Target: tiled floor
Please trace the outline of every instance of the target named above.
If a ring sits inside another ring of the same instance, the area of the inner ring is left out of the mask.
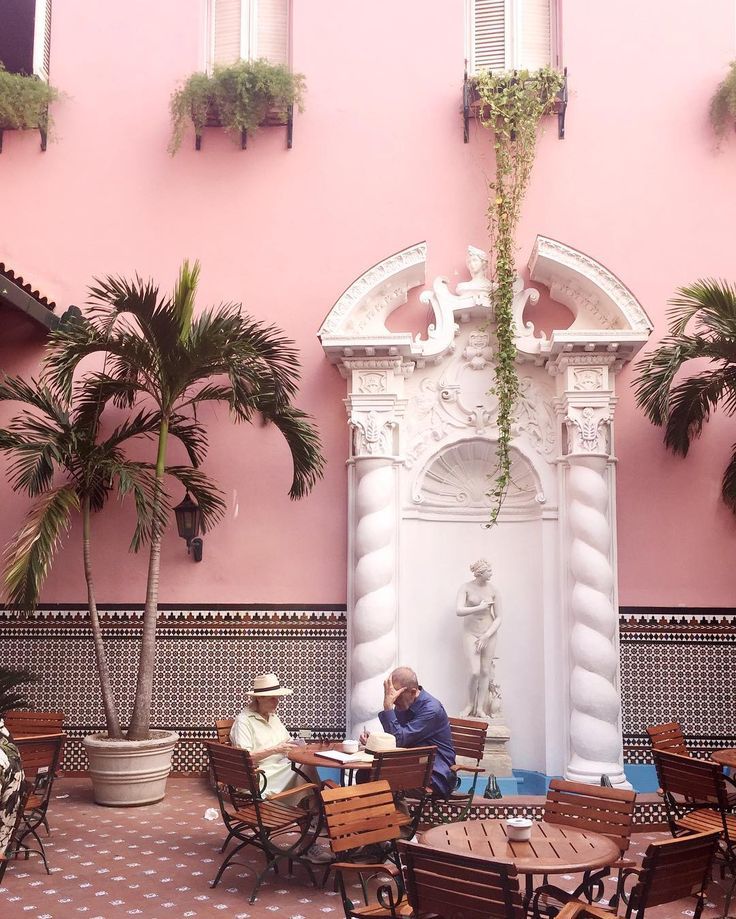
[[[225,836],[221,823],[205,820],[204,813],[215,801],[203,780],[171,779],[165,801],[152,807],[137,809],[111,809],[94,806],[87,780],[67,779],[56,782],[49,818],[53,834],[45,842],[52,874],[47,876],[38,858],[10,863],[0,890],[0,918],[5,919],[73,919],[123,919],[128,916],[164,919],[219,916],[234,919],[281,916],[285,919],[314,919],[332,914],[338,919],[344,916],[339,897],[330,890],[314,890],[300,872],[293,878],[268,876],[254,905],[248,903],[252,877],[238,866],[228,869],[216,890],[209,887],[222,858],[218,850]],[[647,912],[650,919],[669,919],[692,915],[693,900]],[[663,834],[635,834],[632,853],[639,857],[649,842]],[[721,889],[713,885],[713,901],[702,915],[707,919],[723,914],[715,905],[722,902]],[[260,864],[260,856],[253,856],[253,864]]]

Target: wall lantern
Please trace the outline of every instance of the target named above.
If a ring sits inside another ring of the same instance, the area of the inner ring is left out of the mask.
[[[188,552],[192,554],[194,560],[198,562],[202,560],[203,542],[199,536],[201,521],[201,511],[199,505],[194,502],[187,490],[183,501],[174,508],[179,536],[186,540]]]

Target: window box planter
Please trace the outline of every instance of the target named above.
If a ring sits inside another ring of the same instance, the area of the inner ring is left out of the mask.
[[[194,128],[196,150],[200,150],[204,127],[223,127],[234,135],[243,150],[247,147],[248,134],[263,126],[281,125],[287,127],[287,147],[291,149],[293,141],[293,108],[303,109],[303,98],[305,87],[303,75],[290,72],[285,66],[271,64],[263,59],[255,61],[239,61],[227,67],[217,67],[212,75],[201,73],[192,74],[171,97],[172,136],[168,150],[173,155],[180,147],[186,127],[191,123]]]
[[[2,141],[4,132],[10,130],[21,130],[38,129],[41,137],[41,150],[46,151],[51,119],[49,113],[49,104],[58,98],[59,92],[47,83],[34,76],[27,76],[6,71],[0,62],[0,152],[2,152]]]

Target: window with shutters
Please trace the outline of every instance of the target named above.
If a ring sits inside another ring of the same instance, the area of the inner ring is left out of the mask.
[[[274,64],[288,65],[290,57],[290,0],[209,0],[209,48],[208,61],[210,71],[214,65],[230,65],[239,59],[250,60],[264,58]]]
[[[29,75],[36,75],[48,81],[50,57],[51,0],[0,0],[0,61],[8,72]]]
[[[559,67],[558,16],[558,0],[467,0],[467,23],[466,34],[468,69],[471,74],[486,69],[502,71],[518,69],[534,70],[545,67]]]

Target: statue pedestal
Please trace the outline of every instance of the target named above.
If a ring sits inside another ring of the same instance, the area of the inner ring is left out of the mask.
[[[485,769],[487,774],[492,774],[498,777],[512,777],[512,761],[507,749],[507,744],[510,738],[510,731],[505,725],[490,723],[485,743],[485,752],[480,764]]]

